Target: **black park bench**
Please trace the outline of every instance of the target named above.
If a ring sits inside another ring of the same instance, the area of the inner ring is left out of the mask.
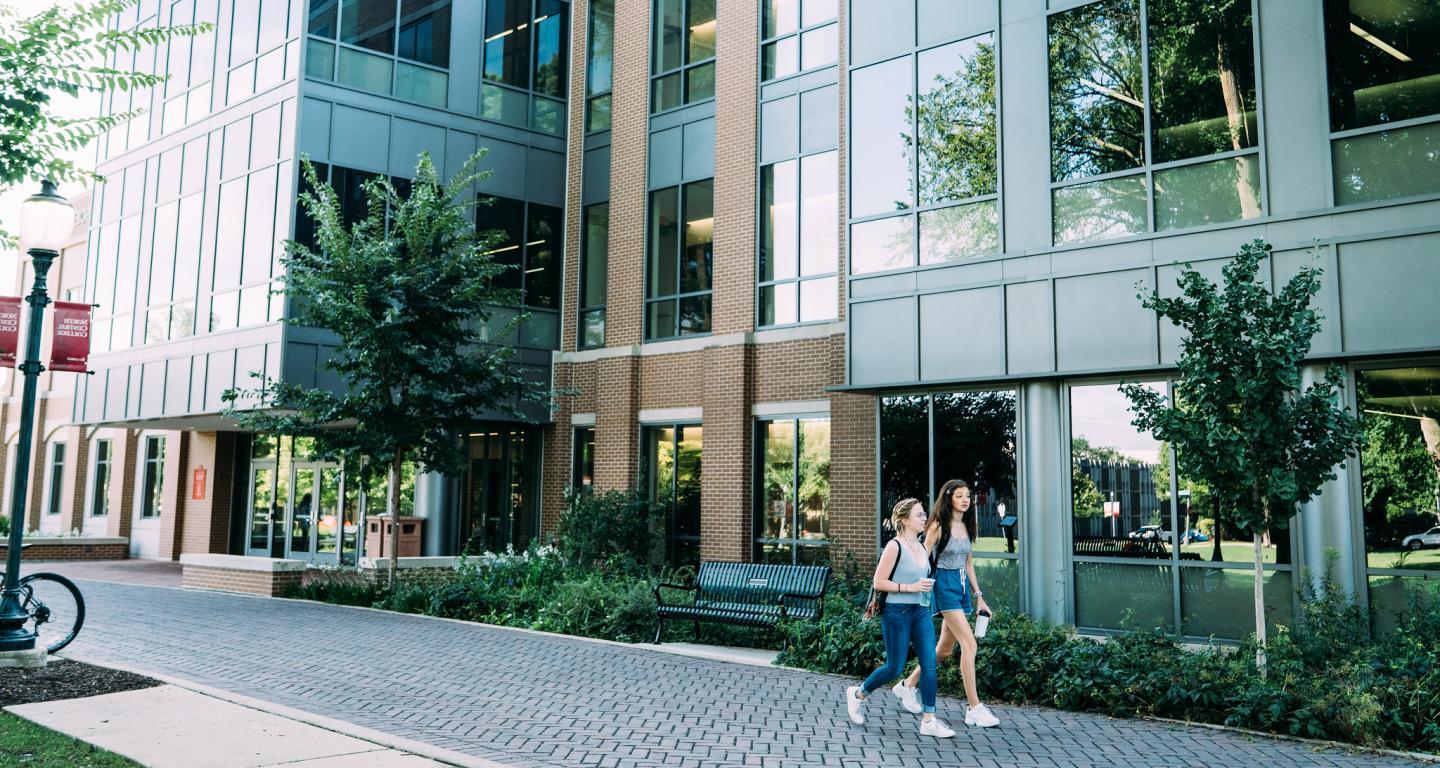
[[[819,619],[823,614],[823,600],[831,570],[829,566],[808,566],[706,561],[700,564],[694,585],[657,584],[654,588],[657,624],[654,644],[660,644],[665,619],[690,620],[698,633],[698,622],[704,621],[743,626],[773,628],[782,620]],[[666,602],[661,590],[685,590],[693,593],[693,600],[686,604]]]

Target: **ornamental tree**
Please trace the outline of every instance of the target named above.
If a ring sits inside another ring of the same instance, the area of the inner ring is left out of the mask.
[[[1362,432],[1356,419],[1338,401],[1345,379],[1343,368],[1332,363],[1322,378],[1302,388],[1301,369],[1322,318],[1310,303],[1320,286],[1320,268],[1309,264],[1274,294],[1256,277],[1272,248],[1260,240],[1245,245],[1223,271],[1223,289],[1187,267],[1177,281],[1182,295],[1165,299],[1156,292],[1139,296],[1143,305],[1183,329],[1174,404],[1152,389],[1133,383],[1122,386],[1136,416],[1132,423],[1175,447],[1180,473],[1206,486],[1221,520],[1251,534],[1254,544],[1254,592],[1258,669],[1264,673],[1266,632],[1263,601],[1262,536],[1269,529],[1285,529],[1301,503],[1311,500],[1361,446]]]
[[[252,430],[313,438],[319,456],[341,461],[365,483],[388,471],[390,508],[398,517],[403,466],[413,460],[425,471],[460,473],[466,464],[461,432],[485,412],[517,413],[520,403],[540,399],[545,393],[511,362],[513,347],[486,342],[486,338],[505,338],[522,317],[485,337],[493,307],[518,305],[518,292],[496,287],[497,278],[514,266],[493,258],[501,233],[476,231],[471,187],[491,174],[475,170],[483,149],[443,185],[427,153],[421,155],[408,196],[382,176],[363,184],[367,214],[354,224],[345,222],[337,195],[306,160],[303,169],[310,188],[299,197],[315,226],[314,246],[288,241],[283,293],[291,299],[288,323],[328,330],[337,338],[333,356],[321,364],[339,378],[335,389],[313,388],[300,383],[264,378],[260,390],[228,390],[226,414]],[[390,584],[395,582],[399,525],[390,540]]]

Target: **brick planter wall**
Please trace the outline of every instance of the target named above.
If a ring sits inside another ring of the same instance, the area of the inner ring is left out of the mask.
[[[129,546],[128,539],[122,537],[106,538],[57,537],[55,538],[31,538],[24,541],[25,546],[21,551],[21,558],[25,561],[68,561],[91,560],[116,560],[129,558]],[[8,555],[8,542],[0,542],[0,559]]]
[[[243,593],[274,597],[302,583],[307,565],[300,561],[230,555],[198,554],[181,556],[182,569],[182,584],[184,588]]]

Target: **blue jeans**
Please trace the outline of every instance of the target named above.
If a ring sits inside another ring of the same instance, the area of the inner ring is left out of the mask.
[[[882,627],[886,650],[886,664],[869,675],[861,688],[866,695],[898,678],[903,674],[910,646],[916,650],[921,672],[919,690],[923,712],[934,713],[936,703],[937,687],[935,645],[936,641],[934,626],[929,608],[918,604],[887,603],[882,616]]]

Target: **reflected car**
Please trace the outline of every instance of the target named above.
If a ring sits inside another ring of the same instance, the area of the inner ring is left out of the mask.
[[[1205,542],[1210,540],[1210,537],[1197,529],[1192,528],[1182,533],[1181,538],[1182,544],[1196,542]]]
[[[1172,542],[1172,535],[1170,531],[1164,529],[1162,525],[1155,524],[1142,526],[1136,530],[1129,533],[1128,537],[1133,540],[1150,541],[1159,541],[1167,543]]]
[[[1435,547],[1440,547],[1440,526],[1436,526],[1423,533],[1411,535],[1405,538],[1402,542],[1402,547],[1412,551],[1417,551],[1424,548]]]

